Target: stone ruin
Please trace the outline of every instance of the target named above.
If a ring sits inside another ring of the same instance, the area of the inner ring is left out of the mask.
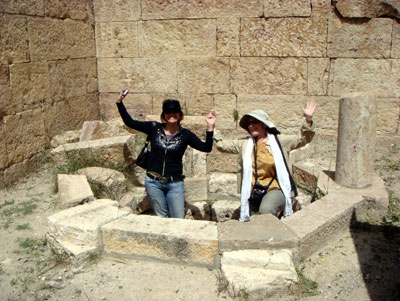
[[[366,93],[350,93],[342,96],[340,100],[337,157],[335,170],[314,164],[297,154],[301,161],[293,162],[292,171],[298,186],[312,193],[319,193],[321,198],[311,203],[311,196],[302,200],[302,209],[287,218],[279,219],[271,215],[254,215],[248,223],[238,222],[239,200],[237,195],[227,195],[224,186],[231,188],[237,184],[231,176],[216,177],[213,169],[209,168],[205,154],[190,150],[185,153],[185,172],[188,176],[185,182],[187,205],[185,219],[163,219],[146,213],[150,207],[143,185],[144,171],[139,168],[132,169],[133,179],[128,180],[122,172],[102,166],[83,167],[73,174],[61,173],[57,178],[61,211],[48,218],[47,239],[57,253],[65,254],[74,265],[84,264],[91,255],[143,258],[220,269],[229,294],[233,297],[245,294],[254,298],[270,295],[297,281],[295,266],[300,260],[308,257],[336,234],[345,229],[354,221],[379,222],[386,212],[388,204],[388,198],[383,181],[373,173],[371,157],[375,146],[376,116],[376,97]],[[64,135],[55,137],[52,142],[54,160],[61,169],[71,164],[71,159],[80,160],[89,156],[109,165],[129,168],[140,146],[138,135],[128,131],[119,120],[109,122],[95,121],[85,122],[81,131],[68,132]],[[195,119],[185,119],[185,126],[195,131],[198,124]],[[96,198],[93,190],[101,185],[101,194]],[[221,162],[237,161],[228,156]],[[210,155],[213,160],[217,154],[213,151]],[[157,116],[147,116],[151,120]]]

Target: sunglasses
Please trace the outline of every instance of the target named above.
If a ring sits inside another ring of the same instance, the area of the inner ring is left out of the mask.
[[[247,124],[248,126],[251,125],[259,124],[261,122],[259,121],[249,121]]]

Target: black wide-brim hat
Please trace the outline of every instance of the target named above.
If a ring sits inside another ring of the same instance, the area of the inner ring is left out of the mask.
[[[163,102],[162,113],[178,113],[182,114],[182,112],[180,104],[178,100],[168,99],[167,99]]]

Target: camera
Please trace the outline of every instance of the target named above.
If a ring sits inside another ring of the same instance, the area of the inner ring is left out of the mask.
[[[124,89],[122,93],[123,96],[126,96],[127,95],[129,91],[126,89]]]
[[[256,182],[253,187],[250,197],[248,200],[253,211],[257,212],[259,209],[262,199],[267,192],[268,186],[264,186],[257,182]]]

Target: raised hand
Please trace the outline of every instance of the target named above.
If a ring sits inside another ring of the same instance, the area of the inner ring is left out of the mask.
[[[208,128],[207,130],[210,131],[214,130],[215,126],[216,119],[216,115],[215,112],[211,112],[209,113],[205,116]]]
[[[129,89],[125,89],[124,90],[121,91],[117,100],[118,103],[122,101],[125,97],[129,91]],[[124,93],[125,90],[128,92]]]
[[[316,102],[315,104],[314,100],[311,100],[307,102],[306,107],[304,107],[302,106],[303,113],[307,120],[311,121],[312,119],[312,117],[316,107]]]

